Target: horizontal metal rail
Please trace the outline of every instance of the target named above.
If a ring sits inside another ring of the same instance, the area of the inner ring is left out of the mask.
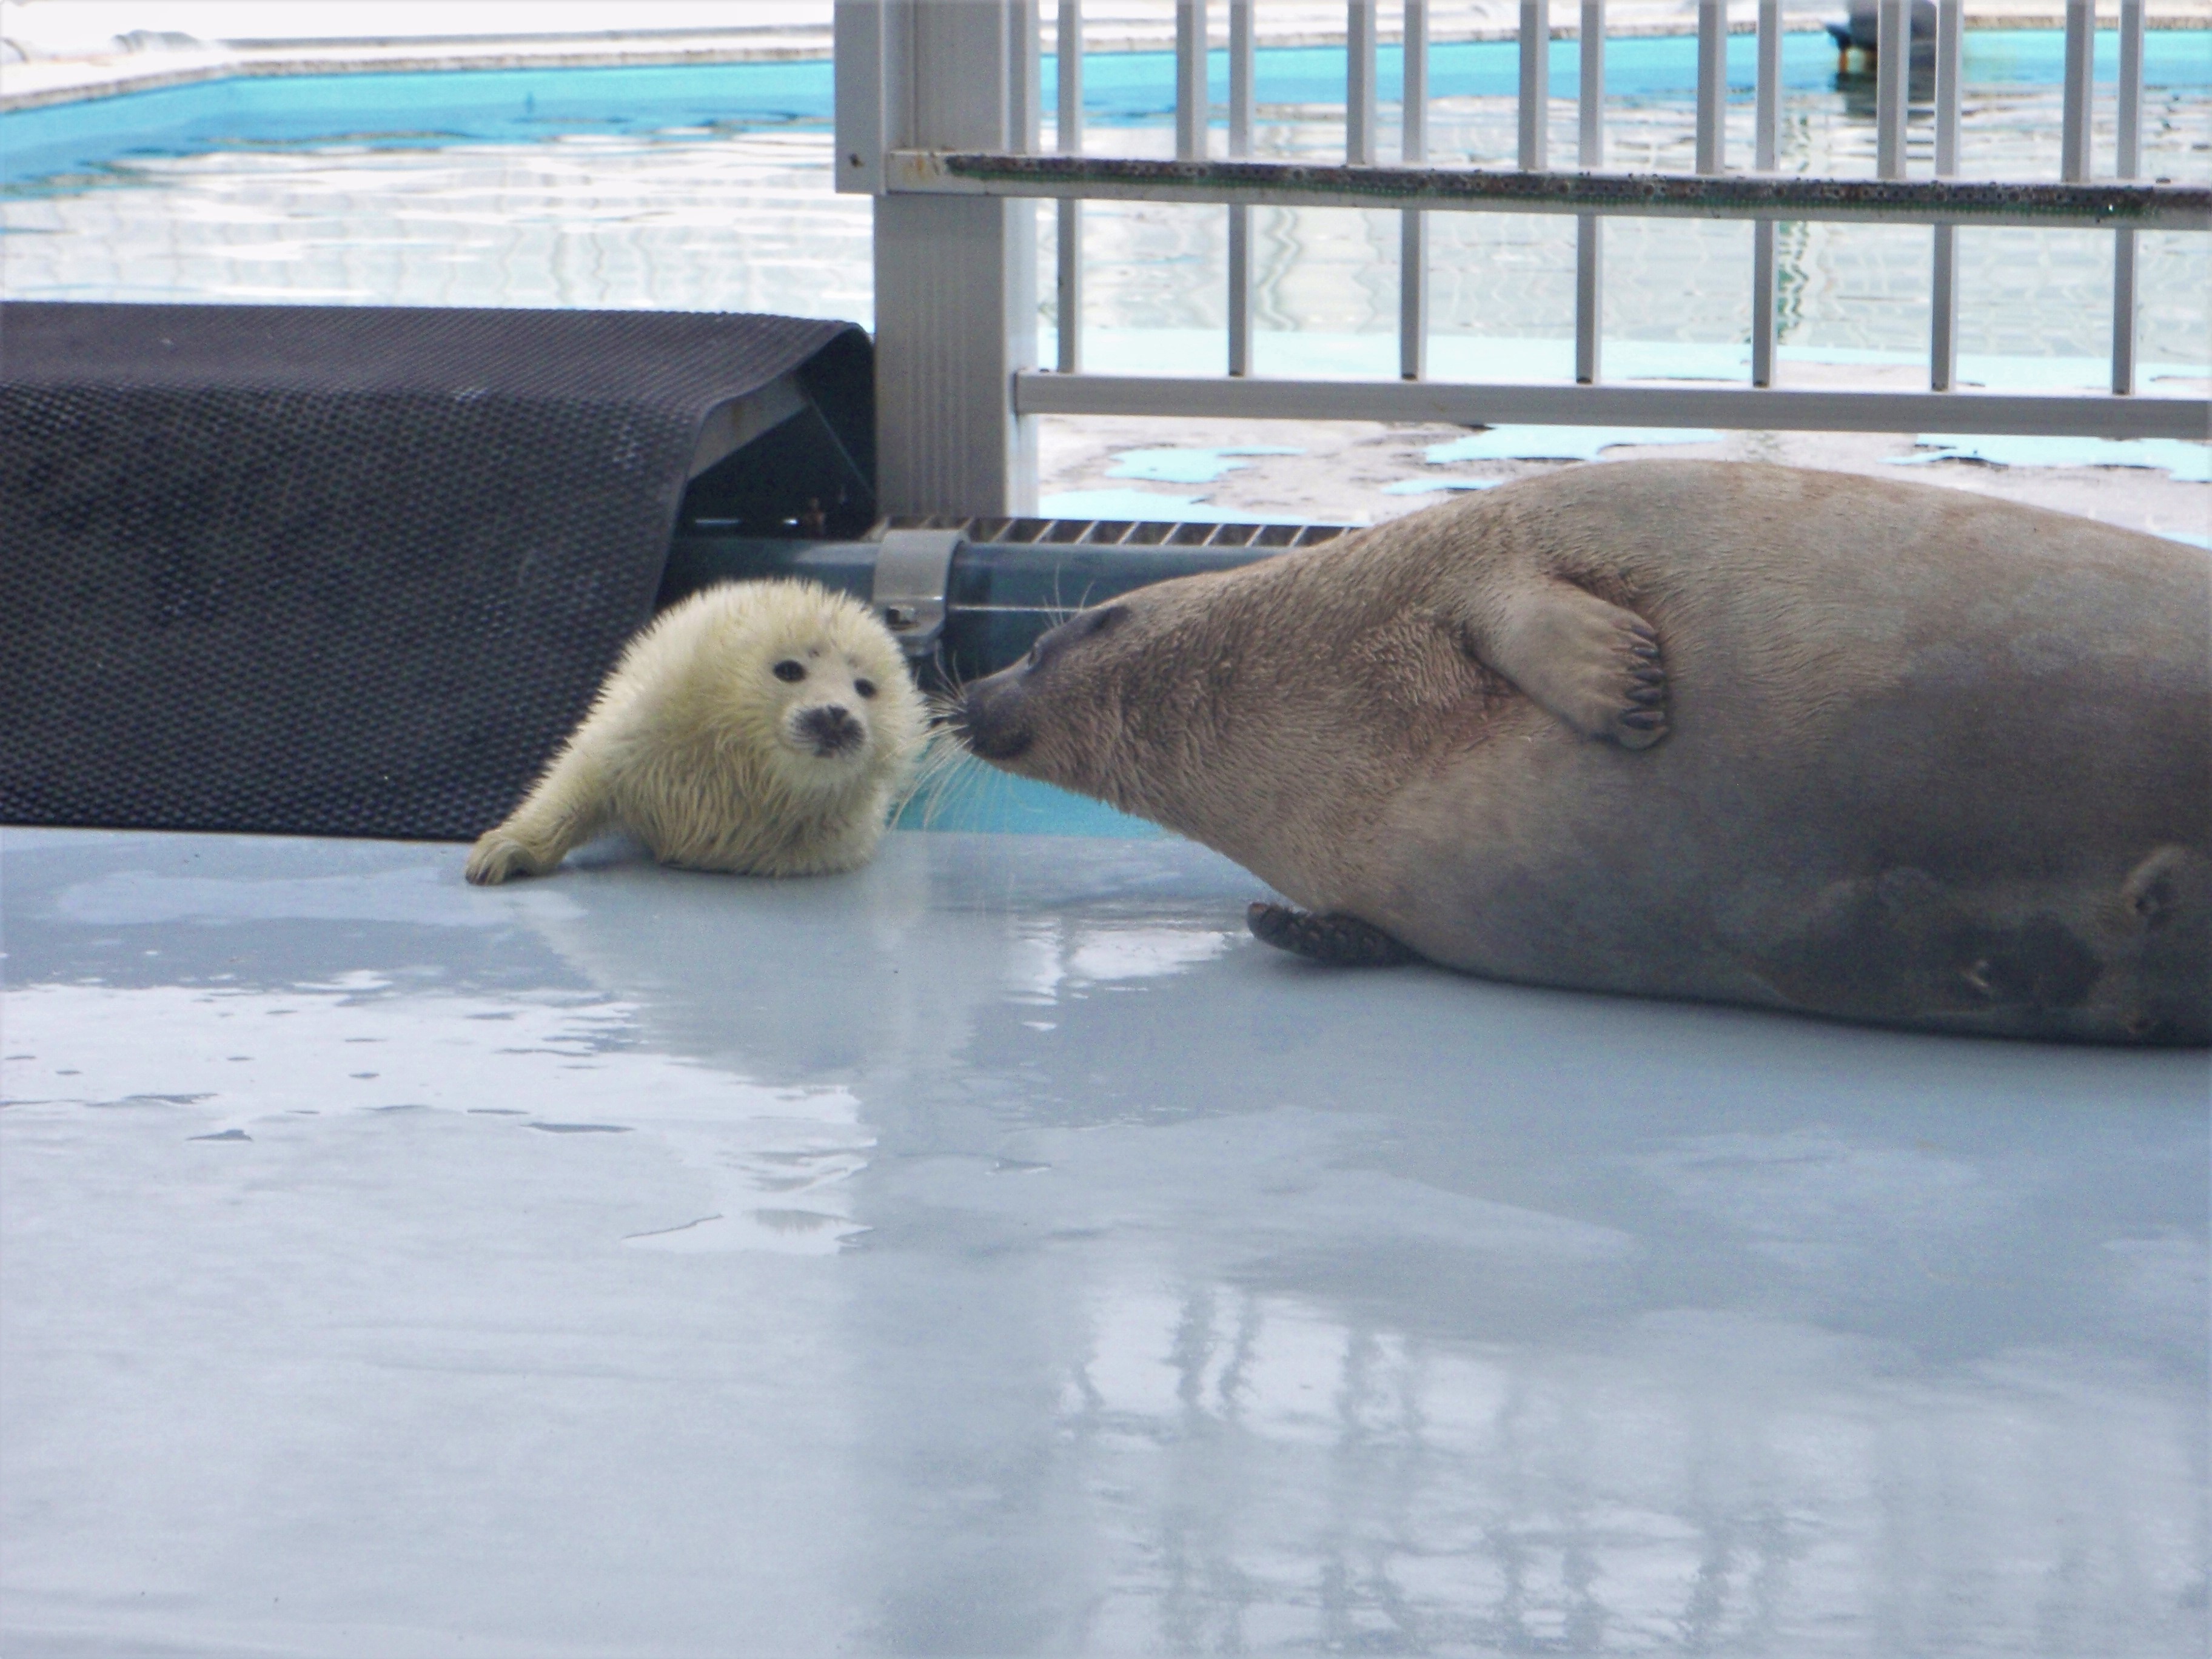
[[[1717,219],[1759,219],[2198,231],[2212,229],[2212,188],[2114,180],[2078,184],[1934,179],[1847,179],[1755,174],[1710,175],[1466,169],[1224,161],[1179,161],[969,151],[895,150],[885,157],[885,185],[890,194],[1126,199],[1208,204],[1330,206]]]
[[[1705,426],[1724,429],[1947,433],[2193,439],[2212,438],[2212,405],[2197,398],[1966,392],[1902,392],[1717,386],[1518,384],[1127,376],[1024,372],[1014,377],[1013,402],[1017,414],[1433,422],[1457,425],[1531,424]]]

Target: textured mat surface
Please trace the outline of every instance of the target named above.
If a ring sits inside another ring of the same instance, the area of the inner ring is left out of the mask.
[[[868,341],[849,324],[757,316],[286,307],[123,306],[10,303],[0,313],[0,822],[468,838],[502,816],[581,711],[625,638],[650,615],[702,422],[713,409],[794,370],[835,424],[867,434]]]

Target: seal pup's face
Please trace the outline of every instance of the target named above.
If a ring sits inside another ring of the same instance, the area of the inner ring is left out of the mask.
[[[825,761],[854,758],[866,749],[871,738],[866,712],[881,689],[862,665],[821,644],[779,653],[769,671],[775,680],[791,688],[778,722],[779,738],[786,746],[802,757]]]
[[[907,766],[921,744],[927,714],[895,641],[862,604],[805,582],[732,583],[705,602],[696,624],[707,647],[685,672],[687,690],[673,701],[671,718],[678,728],[766,767],[781,786],[804,794],[846,792]]]
[[[865,648],[868,641],[838,638],[842,630],[833,626],[787,629],[750,658],[742,672],[754,683],[735,688],[738,697],[767,706],[779,770],[796,781],[829,781],[865,766],[873,750],[886,692],[896,693],[905,675],[898,662],[874,660],[882,653]]]

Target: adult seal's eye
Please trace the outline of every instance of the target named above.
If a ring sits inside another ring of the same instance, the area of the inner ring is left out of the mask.
[[[787,659],[774,665],[772,671],[777,678],[787,683],[796,683],[806,678],[806,670],[804,665],[794,659]]]
[[[862,699],[872,699],[876,696],[878,688],[873,682],[864,678],[856,680],[854,684],[855,691]]]

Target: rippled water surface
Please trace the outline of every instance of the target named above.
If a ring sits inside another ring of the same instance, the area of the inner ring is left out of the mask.
[[[127,154],[12,188],[0,200],[6,290],[11,296],[735,309],[870,319],[869,203],[831,192],[829,125],[805,107],[819,89],[781,99],[799,112],[705,123],[675,98],[670,116],[537,115],[498,127],[420,112],[345,136],[232,140],[183,152]],[[1394,370],[1399,216],[1370,210],[1255,209],[1256,317],[1283,367]],[[2008,357],[2100,359],[2109,350],[2112,237],[2094,231],[1963,229],[1961,350]],[[1925,350],[1929,233],[1923,228],[1795,223],[1779,234],[1781,337],[1800,350],[1910,356]],[[1220,330],[1225,309],[1223,211],[1135,202],[1088,204],[1086,325],[1098,367],[1141,349],[1132,333]],[[1440,344],[1486,337],[1564,343],[1572,331],[1573,225],[1567,218],[1470,213],[1431,216],[1432,307]],[[1751,228],[1739,223],[1615,220],[1607,226],[1607,335],[1620,341],[1730,345],[1747,337]],[[1963,171],[1984,176],[2055,177],[2059,105],[2027,36],[1972,37]],[[1792,36],[1782,143],[1786,170],[1869,176],[1873,149],[1870,82],[1838,77],[1824,37]],[[1614,42],[1607,164],[1686,170],[1693,142],[1689,99],[1655,52],[1686,53],[1690,42]],[[2148,233],[2141,238],[2142,359],[2203,372],[2212,238]],[[1514,100],[1492,87],[1510,56],[1440,60],[1431,152],[1443,163],[1508,164],[1514,143]],[[2145,174],[2180,180],[2212,179],[2212,94],[2180,42],[2154,43],[2183,70],[2146,94]],[[1328,82],[1279,67],[1262,76],[1261,155],[1331,159],[1341,154],[1340,119],[1307,99]],[[1167,155],[1173,137],[1127,67],[1108,77],[1094,153]],[[1553,157],[1574,156],[1572,51],[1555,52]],[[1731,108],[1730,155],[1749,157],[1748,96]],[[2100,170],[2111,167],[2110,86],[2100,88]],[[1925,109],[1912,127],[1916,167],[1928,165]],[[1041,292],[1041,327],[1054,323],[1048,281]],[[1050,210],[1037,216],[1048,277]]]

